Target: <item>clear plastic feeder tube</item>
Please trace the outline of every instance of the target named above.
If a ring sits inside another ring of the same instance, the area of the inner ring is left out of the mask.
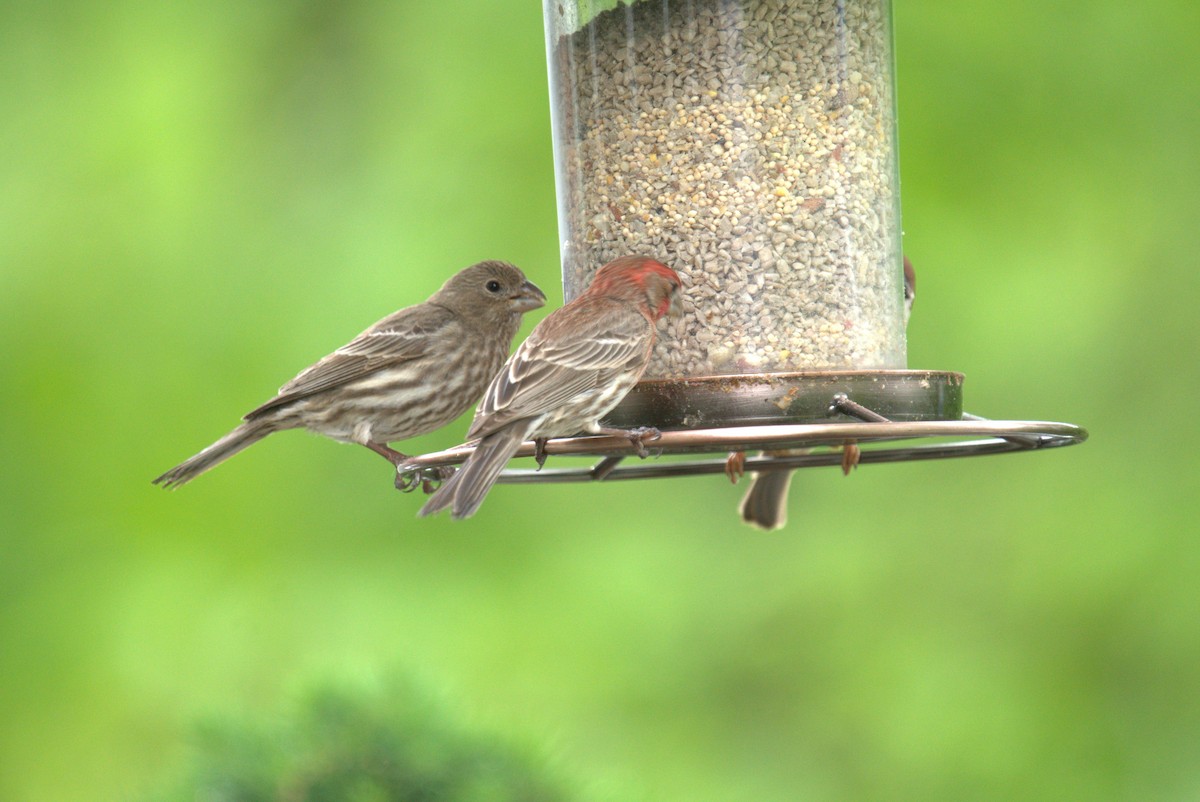
[[[598,266],[628,252],[653,256],[678,270],[685,283],[684,315],[667,322],[646,377],[667,379],[820,370],[904,369],[906,363],[890,0],[544,0],[546,23],[563,279],[568,300],[581,292]]]

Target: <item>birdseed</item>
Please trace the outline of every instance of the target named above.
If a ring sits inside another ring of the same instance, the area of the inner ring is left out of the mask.
[[[650,255],[678,270],[684,283],[684,315],[659,324],[663,331],[646,376],[664,378],[825,369],[904,368],[905,357],[889,0],[639,0],[603,13],[572,34],[550,34],[550,67],[564,288],[568,300],[581,293],[597,267],[628,252]]]

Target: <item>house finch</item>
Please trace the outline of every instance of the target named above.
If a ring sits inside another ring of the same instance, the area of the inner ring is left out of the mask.
[[[787,499],[793,470],[774,470],[752,474],[750,485],[738,509],[745,522],[765,530],[775,530],[787,525]],[[903,259],[904,279],[904,321],[907,326],[915,297],[915,273],[906,255]],[[856,466],[859,454],[857,443],[848,440],[844,447],[842,465],[843,473],[847,474]],[[732,453],[726,471],[736,482],[735,475],[740,476],[741,464],[744,460],[743,452],[735,452],[736,458]],[[804,449],[763,452],[771,456],[784,456],[796,453],[803,453]]]
[[[546,438],[586,433],[627,435],[644,457],[642,440],[657,437],[657,430],[612,430],[601,427],[598,421],[619,403],[643,374],[656,338],[655,322],[669,311],[680,287],[679,275],[662,264],[646,257],[626,256],[599,268],[590,286],[581,295],[541,321],[495,377],[481,400],[467,438],[482,438],[464,464],[424,505],[418,515],[426,516],[450,507],[455,520],[473,515],[511,456],[524,440],[532,438],[539,444],[539,454]]]
[[[352,341],[306,369],[282,387],[276,397],[248,413],[238,428],[153,481],[167,488],[181,485],[275,431],[302,427],[339,441],[360,443],[396,464],[407,458],[386,444],[430,432],[455,419],[476,401],[505,358],[524,312],[543,306],[546,295],[517,268],[501,261],[484,261],[458,272],[425,302],[399,310],[370,327]]]

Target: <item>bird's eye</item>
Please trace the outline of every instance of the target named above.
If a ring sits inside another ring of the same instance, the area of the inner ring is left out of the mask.
[[[486,288],[489,292],[496,293],[501,290],[501,285],[499,281],[493,279],[487,282]]]

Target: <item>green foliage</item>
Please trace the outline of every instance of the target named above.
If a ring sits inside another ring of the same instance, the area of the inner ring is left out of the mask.
[[[510,258],[555,300],[559,269],[541,7],[536,2],[75,1],[0,4],[0,719],[0,800],[126,800],[180,763],[189,724],[205,711],[262,710],[300,678],[400,666],[455,690],[455,708],[522,743],[547,744],[587,781],[669,802],[833,802],[837,800],[1175,800],[1200,798],[1200,621],[1196,321],[1200,298],[1196,221],[1200,4],[1193,2],[895,2],[905,245],[921,279],[909,336],[910,367],[964,371],[967,409],[984,416],[1076,421],[1093,434],[1086,445],[1031,454],[800,473],[792,492],[789,529],[767,536],[741,528],[734,511],[742,490],[719,478],[497,488],[476,519],[416,521],[420,498],[395,493],[386,463],[365,450],[285,431],[172,494],[151,486],[150,479],[223,433],[297,371],[393,309],[427,296],[451,271],[482,258]],[[279,777],[277,733],[302,741],[296,723],[228,726],[222,753],[247,779]],[[455,444],[466,420],[408,446],[416,452]]]
[[[173,794],[155,799],[197,802],[272,802],[279,799],[309,802],[559,802],[572,798],[544,763],[500,738],[469,731],[449,717],[444,707],[409,682],[392,681],[378,688],[327,686],[310,692],[285,715],[269,719],[221,720],[207,722],[198,730],[191,779]]]
[[[599,14],[622,5],[630,5],[636,0],[555,0],[549,5],[556,10],[561,33],[571,33],[585,26]]]

